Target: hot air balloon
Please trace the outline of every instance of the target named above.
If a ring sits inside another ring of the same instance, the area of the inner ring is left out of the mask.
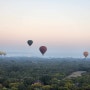
[[[6,54],[6,52],[3,52],[4,57]]]
[[[86,51],[82,54],[86,57],[85,58],[87,57],[89,53]]]
[[[0,52],[1,57],[3,54],[5,57],[6,53],[2,51],[1,51]]]
[[[3,53],[4,52],[0,51],[0,55],[3,55]]]
[[[47,47],[45,46],[41,46],[39,49],[42,54],[43,56],[47,50]]]
[[[30,47],[33,43],[33,41],[32,40],[28,40],[27,42]]]

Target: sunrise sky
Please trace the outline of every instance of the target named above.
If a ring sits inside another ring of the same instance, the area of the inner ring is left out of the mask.
[[[47,46],[48,50],[45,55],[51,57],[53,56],[58,57],[83,57],[82,53],[84,52],[82,51],[86,51],[90,52],[90,0],[0,0],[0,50],[2,51],[6,51],[8,55],[9,52],[30,52],[30,55],[33,56],[40,56],[41,54],[38,49],[39,47],[43,45]],[[30,48],[27,44],[27,40],[33,40],[33,44]]]

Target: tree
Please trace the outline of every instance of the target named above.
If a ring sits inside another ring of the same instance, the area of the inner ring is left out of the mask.
[[[51,90],[53,88],[49,85],[46,85],[42,87],[42,90]]]
[[[31,85],[32,90],[42,90],[42,86],[44,86],[39,82],[35,83]]]
[[[48,85],[50,83],[51,77],[52,76],[45,75],[47,76],[42,76],[40,79],[40,81],[44,83],[44,85]]]
[[[21,84],[18,86],[18,90],[27,90],[27,89],[24,84]]]

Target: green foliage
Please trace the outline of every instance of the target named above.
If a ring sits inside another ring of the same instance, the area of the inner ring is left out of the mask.
[[[21,84],[18,86],[18,90],[27,90],[27,89],[24,84]]]
[[[48,75],[44,76],[43,75],[40,79],[40,81],[44,83],[44,85],[48,85],[50,83],[51,77]]]
[[[87,61],[81,60],[83,59],[66,58],[59,58],[55,59],[55,58],[50,59],[42,58],[23,58],[25,57],[19,58],[12,58],[6,57],[2,59],[0,59],[0,90],[90,90],[90,62],[87,58]],[[72,73],[76,71],[81,71],[79,70],[85,71],[87,72],[80,77],[69,78],[65,78]]]

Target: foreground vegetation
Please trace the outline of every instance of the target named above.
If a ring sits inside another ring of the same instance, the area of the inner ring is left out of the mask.
[[[52,59],[44,58],[38,58],[20,57],[1,57],[0,60],[0,90],[90,90],[90,61],[89,59],[85,60],[86,59],[82,59],[76,58],[78,59],[70,58],[50,58]],[[85,71],[87,72],[81,75],[83,76],[71,78],[65,78],[73,72],[75,72],[76,71]]]

